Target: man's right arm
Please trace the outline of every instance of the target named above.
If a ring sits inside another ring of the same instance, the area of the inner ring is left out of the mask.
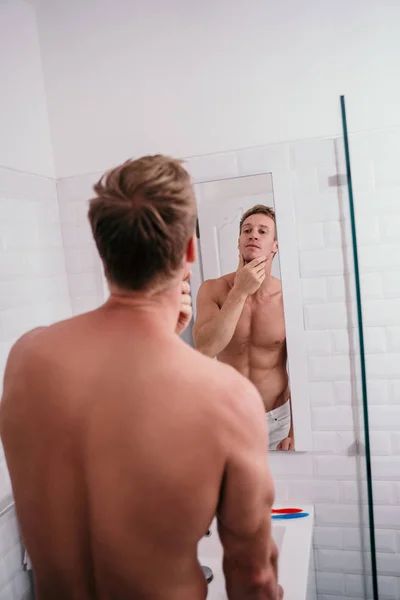
[[[278,587],[277,578],[278,551],[271,534],[271,509],[274,499],[274,488],[267,461],[268,436],[266,427],[265,410],[259,394],[248,381],[237,381],[234,386],[237,390],[233,403],[235,415],[231,438],[228,442],[231,450],[227,462],[217,517],[219,534],[224,551],[223,563],[227,592],[229,600],[275,600],[282,597],[282,590]]]
[[[215,286],[216,282],[212,280],[207,280],[200,287],[197,298],[197,311],[196,320],[193,327],[193,337],[195,348],[204,354],[213,358],[219,354],[229,343],[233,336],[247,297],[247,294],[233,287],[229,292],[221,309],[215,300]]]

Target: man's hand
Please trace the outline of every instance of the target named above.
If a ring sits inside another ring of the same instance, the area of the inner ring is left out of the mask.
[[[278,444],[276,450],[279,451],[283,451],[294,450],[294,442],[292,437],[286,437]]]
[[[235,275],[234,288],[243,294],[250,295],[256,292],[264,281],[266,275],[265,270],[266,257],[265,256],[257,258],[245,265],[242,255],[240,253],[238,268]]]
[[[189,280],[192,274],[190,271],[185,279],[182,283],[181,307],[175,332],[179,335],[185,330],[191,321],[193,312],[192,307],[192,301],[190,293],[190,287]]]

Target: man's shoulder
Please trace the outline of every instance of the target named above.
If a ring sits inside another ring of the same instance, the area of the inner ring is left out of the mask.
[[[200,287],[205,291],[207,291],[211,294],[217,294],[224,293],[228,292],[234,283],[234,279],[235,273],[229,273],[218,278],[210,279],[205,280]]]

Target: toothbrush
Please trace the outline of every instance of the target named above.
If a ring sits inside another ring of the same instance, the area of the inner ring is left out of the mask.
[[[292,514],[299,513],[303,512],[303,510],[299,508],[283,508],[281,509],[271,509],[271,513],[274,514]]]
[[[301,513],[283,514],[278,514],[272,515],[271,519],[276,520],[285,520],[301,518],[308,517],[310,513],[302,512]]]

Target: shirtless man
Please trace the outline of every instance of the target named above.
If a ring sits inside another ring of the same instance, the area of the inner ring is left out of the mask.
[[[194,344],[199,351],[233,367],[252,381],[260,393],[264,403],[269,432],[269,450],[294,450],[290,395],[287,368],[286,336],[281,281],[271,275],[272,261],[278,249],[276,234],[275,213],[273,209],[262,205],[256,205],[245,213],[241,219],[238,245],[239,251],[239,265],[237,271],[213,280],[207,280],[201,285],[197,300],[197,315],[193,330]]]
[[[95,186],[96,197],[90,203],[89,218],[110,288],[110,299],[97,310],[27,333],[13,346],[6,368],[3,399],[0,408],[0,428],[24,541],[34,569],[36,600],[205,600],[208,588],[197,555],[197,546],[216,514],[224,553],[224,570],[229,600],[275,600],[283,594],[277,583],[277,550],[271,536],[270,510],[275,496],[267,462],[266,431],[261,398],[253,385],[233,369],[208,359],[185,344],[178,335],[192,319],[187,279],[195,256],[195,200],[190,178],[180,162],[160,155],[127,162],[109,172]]]

